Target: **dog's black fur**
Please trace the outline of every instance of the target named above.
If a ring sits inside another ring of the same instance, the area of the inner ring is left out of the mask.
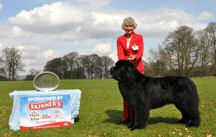
[[[185,77],[175,76],[169,76],[160,78],[156,78],[150,77],[144,75],[139,72],[134,64],[127,60],[119,60],[115,65],[115,67],[112,67],[110,71],[113,78],[118,81],[118,85],[121,93],[124,99],[132,110],[133,112],[133,119],[128,127],[132,129],[131,130],[143,128],[145,127],[149,117],[149,110],[161,107],[167,104],[174,104],[181,113],[183,118],[178,122],[186,124],[189,127],[199,127],[201,120],[199,110],[199,98],[195,84],[189,79]]]

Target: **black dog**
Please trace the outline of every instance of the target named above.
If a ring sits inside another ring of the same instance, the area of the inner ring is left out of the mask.
[[[140,73],[137,69],[134,64],[127,60],[119,60],[115,65],[115,67],[112,67],[110,71],[113,78],[118,81],[118,85],[121,93],[124,99],[132,110],[133,112],[133,119],[128,127],[132,129],[131,130],[143,128],[145,127],[149,117],[149,110],[152,109],[161,107],[167,104],[174,104],[181,113],[183,118],[178,122],[182,123],[187,124],[188,127],[199,127],[201,120],[199,110],[199,99],[195,84],[189,79],[185,77],[175,76],[170,76],[159,78],[155,78],[146,76]]]

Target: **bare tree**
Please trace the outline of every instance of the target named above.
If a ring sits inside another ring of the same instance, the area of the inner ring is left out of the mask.
[[[64,77],[64,68],[65,64],[64,63],[63,58],[55,58],[50,61],[48,61],[44,67],[45,72],[46,71],[49,71],[53,72],[58,75],[60,79],[63,79]]]
[[[80,56],[81,57],[77,60],[79,60],[79,67],[82,68],[87,79],[90,78],[91,78],[91,73],[90,69],[91,71],[90,67],[91,69],[91,64],[90,59],[88,55],[84,55]]]
[[[216,22],[212,22],[210,23],[209,23],[205,30],[207,33],[208,38],[207,36],[208,43],[211,47],[211,51],[212,59],[211,64],[212,62],[212,70],[211,70],[213,73],[213,75],[216,75]]]
[[[18,71],[23,71],[24,64],[23,66],[22,59],[21,52],[20,52],[16,49],[15,48],[11,48],[7,47],[8,48],[4,48],[2,52],[3,52],[3,58],[2,56],[4,67],[5,69],[9,79],[15,80],[16,76]]]
[[[90,79],[95,78],[97,77],[95,76],[102,73],[100,71],[102,70],[98,69],[98,68],[100,64],[98,64],[99,56],[96,54],[91,54],[90,56],[89,54],[89,59],[90,67],[88,69],[90,75]]]
[[[158,48],[159,49],[151,49],[150,52],[152,56],[149,60],[150,61],[147,66],[148,66],[147,71],[145,68],[145,74],[146,72],[157,76],[166,75],[166,74],[168,70],[172,70],[173,69],[173,65],[172,65],[173,63],[171,59],[170,57],[169,59],[169,52],[164,49],[166,48],[163,48],[160,44]]]
[[[201,30],[196,33],[196,36],[198,40],[198,44],[197,47],[198,45],[200,49],[199,52],[199,61],[197,62],[196,71],[197,74],[195,75],[203,76],[210,75],[209,70],[211,59],[212,57],[211,52],[212,54],[211,48],[211,44],[208,38],[209,36],[208,37],[208,32],[205,30]]]
[[[151,53],[152,57],[149,63],[148,73],[156,75],[166,75],[173,74],[191,76],[197,76],[216,75],[216,22],[210,22],[205,29],[195,32],[190,27],[184,26],[179,27],[176,31],[170,33],[163,42],[162,46],[160,45],[156,50],[152,50]]]
[[[0,58],[0,80],[6,80],[7,79],[6,76],[6,72],[4,68],[4,62],[2,58]]]
[[[101,58],[101,62],[102,66],[101,67],[103,74],[103,78],[109,78],[110,74],[109,72],[110,68],[114,65],[114,62],[110,57],[106,56],[102,56]]]
[[[69,71],[69,76],[70,74],[69,78],[72,79],[73,77],[73,70],[77,69],[78,65],[77,67],[77,59],[79,56],[77,52],[72,52],[68,54],[63,57],[64,62],[65,60],[65,65],[67,66],[65,66],[67,71]]]
[[[97,56],[94,61],[93,64],[94,62],[94,72],[93,70],[94,74],[94,78],[98,78],[102,79],[103,77],[103,65],[102,58],[99,56]]]
[[[83,55],[79,56],[77,52],[72,52],[66,55],[61,58],[56,58],[52,60],[47,62],[44,68],[44,70],[47,70],[52,71],[57,74],[62,78],[77,79],[81,79],[88,78],[86,79],[101,78],[107,78],[111,75],[109,73],[109,69],[114,63],[114,61],[110,58],[107,56],[105,56],[101,57],[96,54],[87,55]]]
[[[194,66],[198,59],[199,51],[198,43],[193,32],[192,28],[186,26],[182,26],[177,29],[177,30],[173,32],[168,35],[164,42],[165,46],[165,51],[168,55],[168,60],[173,62],[170,62],[178,72],[178,75],[186,75],[186,77],[189,73],[194,67]]]
[[[29,72],[29,73],[25,78],[25,80],[33,80],[35,76],[39,73],[39,71],[35,69],[31,69]]]

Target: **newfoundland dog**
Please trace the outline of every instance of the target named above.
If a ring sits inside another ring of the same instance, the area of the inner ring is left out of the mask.
[[[121,93],[124,99],[132,110],[133,112],[133,117],[132,121],[128,126],[131,130],[145,128],[149,117],[149,110],[161,107],[167,104],[174,104],[181,113],[182,117],[179,123],[183,123],[190,127],[199,127],[201,120],[199,110],[199,98],[195,84],[189,79],[185,77],[175,76],[169,76],[160,78],[156,78],[143,75],[137,69],[134,64],[127,60],[120,60],[114,65],[116,66],[111,68],[110,72],[113,78],[118,81],[118,86]]]

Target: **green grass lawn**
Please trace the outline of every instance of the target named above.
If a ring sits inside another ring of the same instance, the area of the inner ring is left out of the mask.
[[[0,137],[4,136],[13,137],[24,137],[22,136],[31,137],[95,137],[99,136],[116,137],[124,137],[128,136],[139,137],[158,137],[162,136],[167,137],[167,136],[202,137],[211,137],[216,136],[216,78],[193,78],[193,80],[197,86],[200,98],[200,109],[202,122],[200,128],[186,128],[185,125],[179,124],[177,122],[181,117],[180,112],[176,109],[174,105],[168,105],[164,107],[150,111],[150,118],[149,120],[150,124],[144,129],[131,132],[126,126],[115,124],[122,119],[123,112],[122,111],[122,98],[118,89],[116,81],[112,80],[62,80],[58,89],[80,89],[82,93],[79,116],[79,121],[70,127],[54,128],[38,130],[34,130],[14,131],[10,130],[8,123],[12,108],[12,100],[9,96],[9,93],[15,90],[30,90],[34,89],[31,81],[18,81],[0,82]]]

